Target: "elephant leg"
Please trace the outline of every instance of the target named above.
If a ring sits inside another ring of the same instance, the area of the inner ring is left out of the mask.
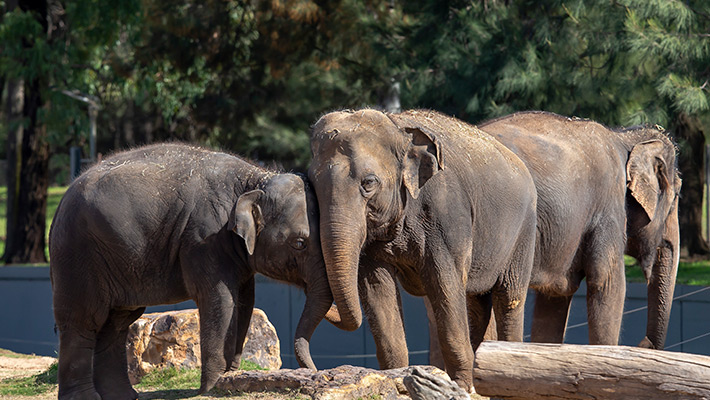
[[[518,237],[514,251],[510,258],[505,272],[493,288],[492,293],[493,310],[495,314],[498,340],[523,342],[524,330],[524,308],[534,260],[536,231],[534,216],[530,215],[531,222],[523,224],[523,230]]]
[[[606,282],[600,284],[595,280],[591,280],[588,276],[587,287],[587,303],[589,330],[589,338],[590,344],[607,345],[617,345],[618,343],[622,320],[626,289],[624,267],[623,261],[620,262]]]
[[[429,364],[443,370],[445,369],[443,357],[439,343],[435,317],[429,299],[425,295],[424,302],[427,314],[429,331]]]
[[[231,357],[227,352],[225,355],[227,362],[231,370],[238,370],[240,367],[242,353],[249,327],[253,311],[255,299],[255,279],[252,277],[239,287],[237,299],[235,299],[235,314],[233,315],[232,328],[235,333],[230,340],[229,336],[226,343],[233,342]]]
[[[109,314],[107,321],[98,333],[93,362],[94,378],[94,385],[103,400],[116,399],[137,399],[137,392],[132,388],[127,371],[126,342],[129,326],[144,313],[145,307],[134,310],[112,310]]]
[[[493,290],[493,308],[496,317],[497,335],[499,340],[512,341],[523,341],[524,329],[524,306],[527,294],[527,290],[520,288],[511,289],[511,287],[499,288]]]
[[[473,363],[473,351],[470,340],[466,297],[460,275],[453,269],[436,268],[434,272],[428,276],[423,277],[423,282],[426,287],[427,295],[430,299],[436,322],[438,337],[447,373],[458,385],[469,393],[473,393],[473,379],[472,375]]]
[[[93,380],[93,356],[96,343],[96,332],[88,329],[59,329],[59,351],[58,374],[57,378],[59,387],[58,398],[62,400],[75,399],[93,399],[100,400],[101,397],[95,388]]]
[[[483,340],[488,329],[492,309],[491,294],[487,293],[488,294],[478,295],[471,294],[467,295],[467,306],[469,326],[470,343],[474,353]]]
[[[232,292],[223,281],[209,285],[205,284],[203,293],[198,294],[197,301],[200,318],[200,338],[202,370],[200,389],[198,393],[203,394],[212,389],[221,374],[227,370],[227,365],[225,347],[228,331],[231,325],[235,307]],[[234,357],[234,345],[229,357],[230,365]]]
[[[389,266],[379,266],[369,260],[362,259],[360,263],[359,276],[359,293],[364,311],[376,344],[376,354],[381,369],[390,369],[408,366],[408,353],[404,328],[400,294],[395,279],[394,270]]]
[[[566,325],[567,323],[572,296],[549,296],[540,292],[536,292],[531,333],[531,338],[532,342],[547,343],[562,343],[564,339]]]
[[[587,281],[587,311],[589,327],[589,338],[590,344],[607,345],[618,345],[624,305],[626,285],[625,280],[625,269],[623,260],[624,226],[617,229],[601,229],[593,235],[589,245],[584,254],[587,256],[584,262],[584,269]]]

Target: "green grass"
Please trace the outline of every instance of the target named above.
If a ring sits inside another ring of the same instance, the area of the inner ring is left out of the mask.
[[[138,389],[173,390],[178,389],[198,389],[200,385],[200,381],[201,373],[200,369],[182,369],[172,367],[153,371],[142,378],[141,382],[134,386]]]
[[[242,359],[240,363],[240,369],[243,370],[247,371],[254,370],[260,370],[264,371],[268,369],[264,368],[253,362],[248,360]]]
[[[52,220],[60,201],[67,189],[67,187],[49,187],[48,192],[45,239],[47,238]],[[6,235],[6,217],[7,195],[7,188],[3,186],[0,189],[0,257],[3,253],[4,255]]]
[[[14,358],[30,358],[34,357],[32,355],[16,353],[12,351],[4,349],[0,349],[0,356]]]
[[[0,395],[7,396],[37,396],[51,391],[57,385],[57,363],[55,362],[48,370],[39,374],[30,377],[14,378],[10,378],[0,381]]]
[[[142,392],[159,392],[160,398],[180,398],[193,397],[200,385],[201,369],[183,369],[172,367],[163,369],[155,370],[144,376],[139,384],[135,385],[136,389]],[[46,371],[29,377],[13,378],[7,378],[0,381],[0,396],[36,396],[47,393],[56,388],[57,382],[57,364],[56,362]],[[248,360],[242,360],[240,366],[241,370],[266,370],[258,365]],[[211,396],[223,397],[227,396],[239,398],[239,394],[214,389],[210,392]],[[23,358],[28,358],[32,356],[15,353],[8,350],[0,349],[0,356]],[[287,396],[288,399],[301,399],[295,394]]]
[[[198,389],[200,385],[200,380],[201,374],[200,369],[185,369],[170,367],[163,369],[155,370],[144,376],[136,387],[142,389],[166,390],[189,389]],[[245,370],[267,370],[255,363],[247,360],[242,359],[240,365],[240,369]]]
[[[692,262],[680,262],[677,275],[676,284],[689,285],[710,286],[710,260],[703,260]],[[645,283],[645,278],[641,269],[637,264],[636,260],[630,257],[626,256],[626,277],[628,282],[640,282]]]

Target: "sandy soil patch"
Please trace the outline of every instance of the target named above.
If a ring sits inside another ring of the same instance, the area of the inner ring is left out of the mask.
[[[14,356],[10,356],[0,355],[0,379],[4,379],[14,377],[20,377],[31,376],[46,371],[56,360],[56,358],[39,356],[26,356],[22,355]]]

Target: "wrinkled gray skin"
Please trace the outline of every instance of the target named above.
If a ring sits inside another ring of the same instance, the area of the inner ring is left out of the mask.
[[[676,165],[676,148],[664,133],[653,127],[640,127],[623,130],[612,130],[592,121],[566,118],[555,114],[538,112],[525,112],[482,123],[478,127],[494,136],[519,156],[531,172],[538,191],[538,242],[530,286],[537,291],[531,340],[538,342],[563,342],[571,297],[585,277],[587,284],[587,301],[590,344],[618,344],[625,294],[625,278],[623,256],[625,252],[639,261],[648,282],[648,320],[646,336],[639,345],[643,347],[663,349],[668,324],[679,257],[678,196],[681,184]]]
[[[463,389],[472,390],[473,351],[481,342],[493,305],[498,323],[498,332],[503,339],[521,341],[523,334],[523,307],[534,253],[535,231],[535,189],[529,172],[515,155],[491,137],[472,126],[435,112],[414,110],[392,115],[367,109],[329,113],[313,126],[311,144],[314,159],[308,172],[318,197],[321,217],[322,247],[332,291],[344,328],[355,329],[361,324],[363,306],[377,346],[378,361],[384,370],[408,365],[408,355],[396,279],[411,294],[428,297],[433,307],[447,372]]]
[[[136,149],[114,155],[86,172],[74,181],[60,203],[50,231],[50,265],[55,318],[60,337],[58,381],[60,399],[134,399],[136,395],[128,380],[125,343],[129,325],[142,314],[146,306],[195,300],[199,308],[202,369],[200,393],[210,390],[221,373],[238,366],[254,303],[254,274],[258,272],[275,279],[306,288],[306,304],[296,331],[295,346],[299,364],[315,369],[309,354],[308,340],[332,303],[320,247],[316,197],[301,177],[291,174],[278,174],[253,165],[235,156],[180,144],[161,144]]]

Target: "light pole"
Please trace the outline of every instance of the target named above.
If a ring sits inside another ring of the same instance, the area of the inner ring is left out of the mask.
[[[62,90],[62,93],[74,99],[87,104],[90,123],[90,135],[89,139],[90,155],[90,162],[96,162],[96,139],[97,133],[96,122],[98,111],[102,108],[99,99],[94,96],[81,93],[77,91]]]

